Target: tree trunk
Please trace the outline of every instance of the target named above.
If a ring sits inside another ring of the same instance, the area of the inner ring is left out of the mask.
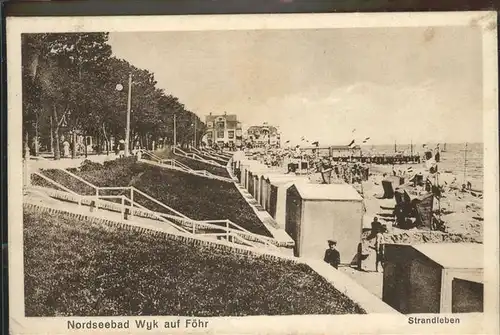
[[[97,145],[93,146],[97,148],[96,154],[99,155],[102,153],[101,146],[101,135],[99,131],[98,131],[96,135],[96,144]]]
[[[34,151],[34,155],[37,156],[38,156],[39,152],[39,144],[38,140],[39,136],[38,131],[39,124],[38,119],[38,115],[37,113],[35,126],[35,130],[34,147],[35,145]]]
[[[85,158],[89,157],[88,156],[88,149],[87,140],[87,136],[85,133],[84,138],[84,150]]]
[[[29,186],[31,179],[29,168],[30,153],[29,142],[29,137],[27,129],[25,132],[24,158],[23,167],[24,168],[23,175],[23,186],[25,187]]]
[[[110,144],[111,146],[110,140],[107,135],[106,132],[105,128],[105,124],[103,123],[102,128],[104,137],[105,137],[106,149],[106,153],[109,157]]]
[[[49,150],[51,154],[54,154],[54,145],[53,128],[53,118],[54,117],[50,116],[50,137]]]
[[[53,145],[54,159],[59,161],[60,157],[60,153],[59,132],[59,126],[57,114],[57,108],[55,104],[54,104],[53,108],[53,112],[52,119],[56,125],[52,128],[53,132]]]

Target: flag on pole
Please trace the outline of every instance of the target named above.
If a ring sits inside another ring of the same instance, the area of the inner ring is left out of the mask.
[[[355,142],[354,138],[348,145],[349,147],[353,147],[355,143]]]
[[[316,141],[311,143],[314,145],[317,146],[319,145],[319,141]]]
[[[288,140],[284,143],[286,144],[290,142],[290,140]]]
[[[356,130],[356,129],[355,127],[352,131],[353,134]]]
[[[370,138],[371,137],[366,137],[363,141],[363,143],[366,143]]]

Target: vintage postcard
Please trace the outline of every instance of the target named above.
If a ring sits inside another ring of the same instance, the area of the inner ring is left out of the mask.
[[[282,334],[498,334],[498,117],[497,20],[495,12],[426,13],[109,17],[14,17],[7,20],[9,139],[9,218],[10,330],[12,334],[141,333]]]

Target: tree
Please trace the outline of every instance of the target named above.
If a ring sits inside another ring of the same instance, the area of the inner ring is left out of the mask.
[[[111,48],[107,43],[108,33],[56,33],[54,34],[31,34],[23,35],[22,47],[23,63],[23,120],[25,149],[29,147],[29,138],[38,138],[40,124],[50,135],[50,146],[53,150],[55,159],[60,159],[59,139],[61,135],[71,133],[73,140],[72,157],[76,155],[76,137],[78,132],[85,136],[90,135],[97,137],[99,152],[101,147],[99,140],[102,136],[108,153],[111,145],[111,138],[123,138],[125,129],[128,87],[127,83],[129,74],[133,76],[132,93],[131,138],[138,138],[149,148],[151,141],[157,141],[161,138],[166,139],[172,143],[173,133],[173,119],[175,114],[179,121],[178,137],[184,145],[194,139],[194,127],[196,123],[197,143],[201,140],[204,130],[204,125],[195,114],[187,110],[178,98],[159,89],[153,74],[147,70],[137,68],[126,61],[112,56]],[[122,84],[125,89],[120,92],[116,90],[116,84]]]
[[[23,106],[26,134],[30,133],[29,123],[35,114],[33,110],[50,110],[53,123],[54,151],[55,158],[59,159],[59,132],[62,121],[66,120],[76,136],[76,128],[89,124],[89,117],[95,116],[88,112],[90,105],[97,105],[93,101],[96,95],[91,91],[106,81],[102,76],[103,65],[111,53],[111,47],[107,43],[107,33],[84,33],[72,34],[28,34],[23,36],[23,72],[24,106]],[[75,151],[73,146],[73,156]]]

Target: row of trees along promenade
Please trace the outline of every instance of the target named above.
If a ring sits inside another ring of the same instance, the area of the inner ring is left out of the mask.
[[[138,139],[143,146],[161,139],[167,144],[174,144],[174,116],[176,120],[176,144],[184,145],[195,141],[199,142],[205,130],[205,126],[197,116],[191,112],[174,96],[157,87],[153,73],[136,67],[126,61],[113,56],[111,47],[108,43],[108,33],[53,33],[49,34],[26,34],[22,36],[23,116],[23,155],[28,155],[31,146],[37,155],[40,142],[59,160],[61,153],[60,143],[62,134],[70,134],[67,142],[72,143],[71,152],[73,158],[76,154],[77,134],[94,138],[97,152],[111,151],[111,139],[125,139],[128,105],[129,76],[132,76],[130,115],[130,140]]]

